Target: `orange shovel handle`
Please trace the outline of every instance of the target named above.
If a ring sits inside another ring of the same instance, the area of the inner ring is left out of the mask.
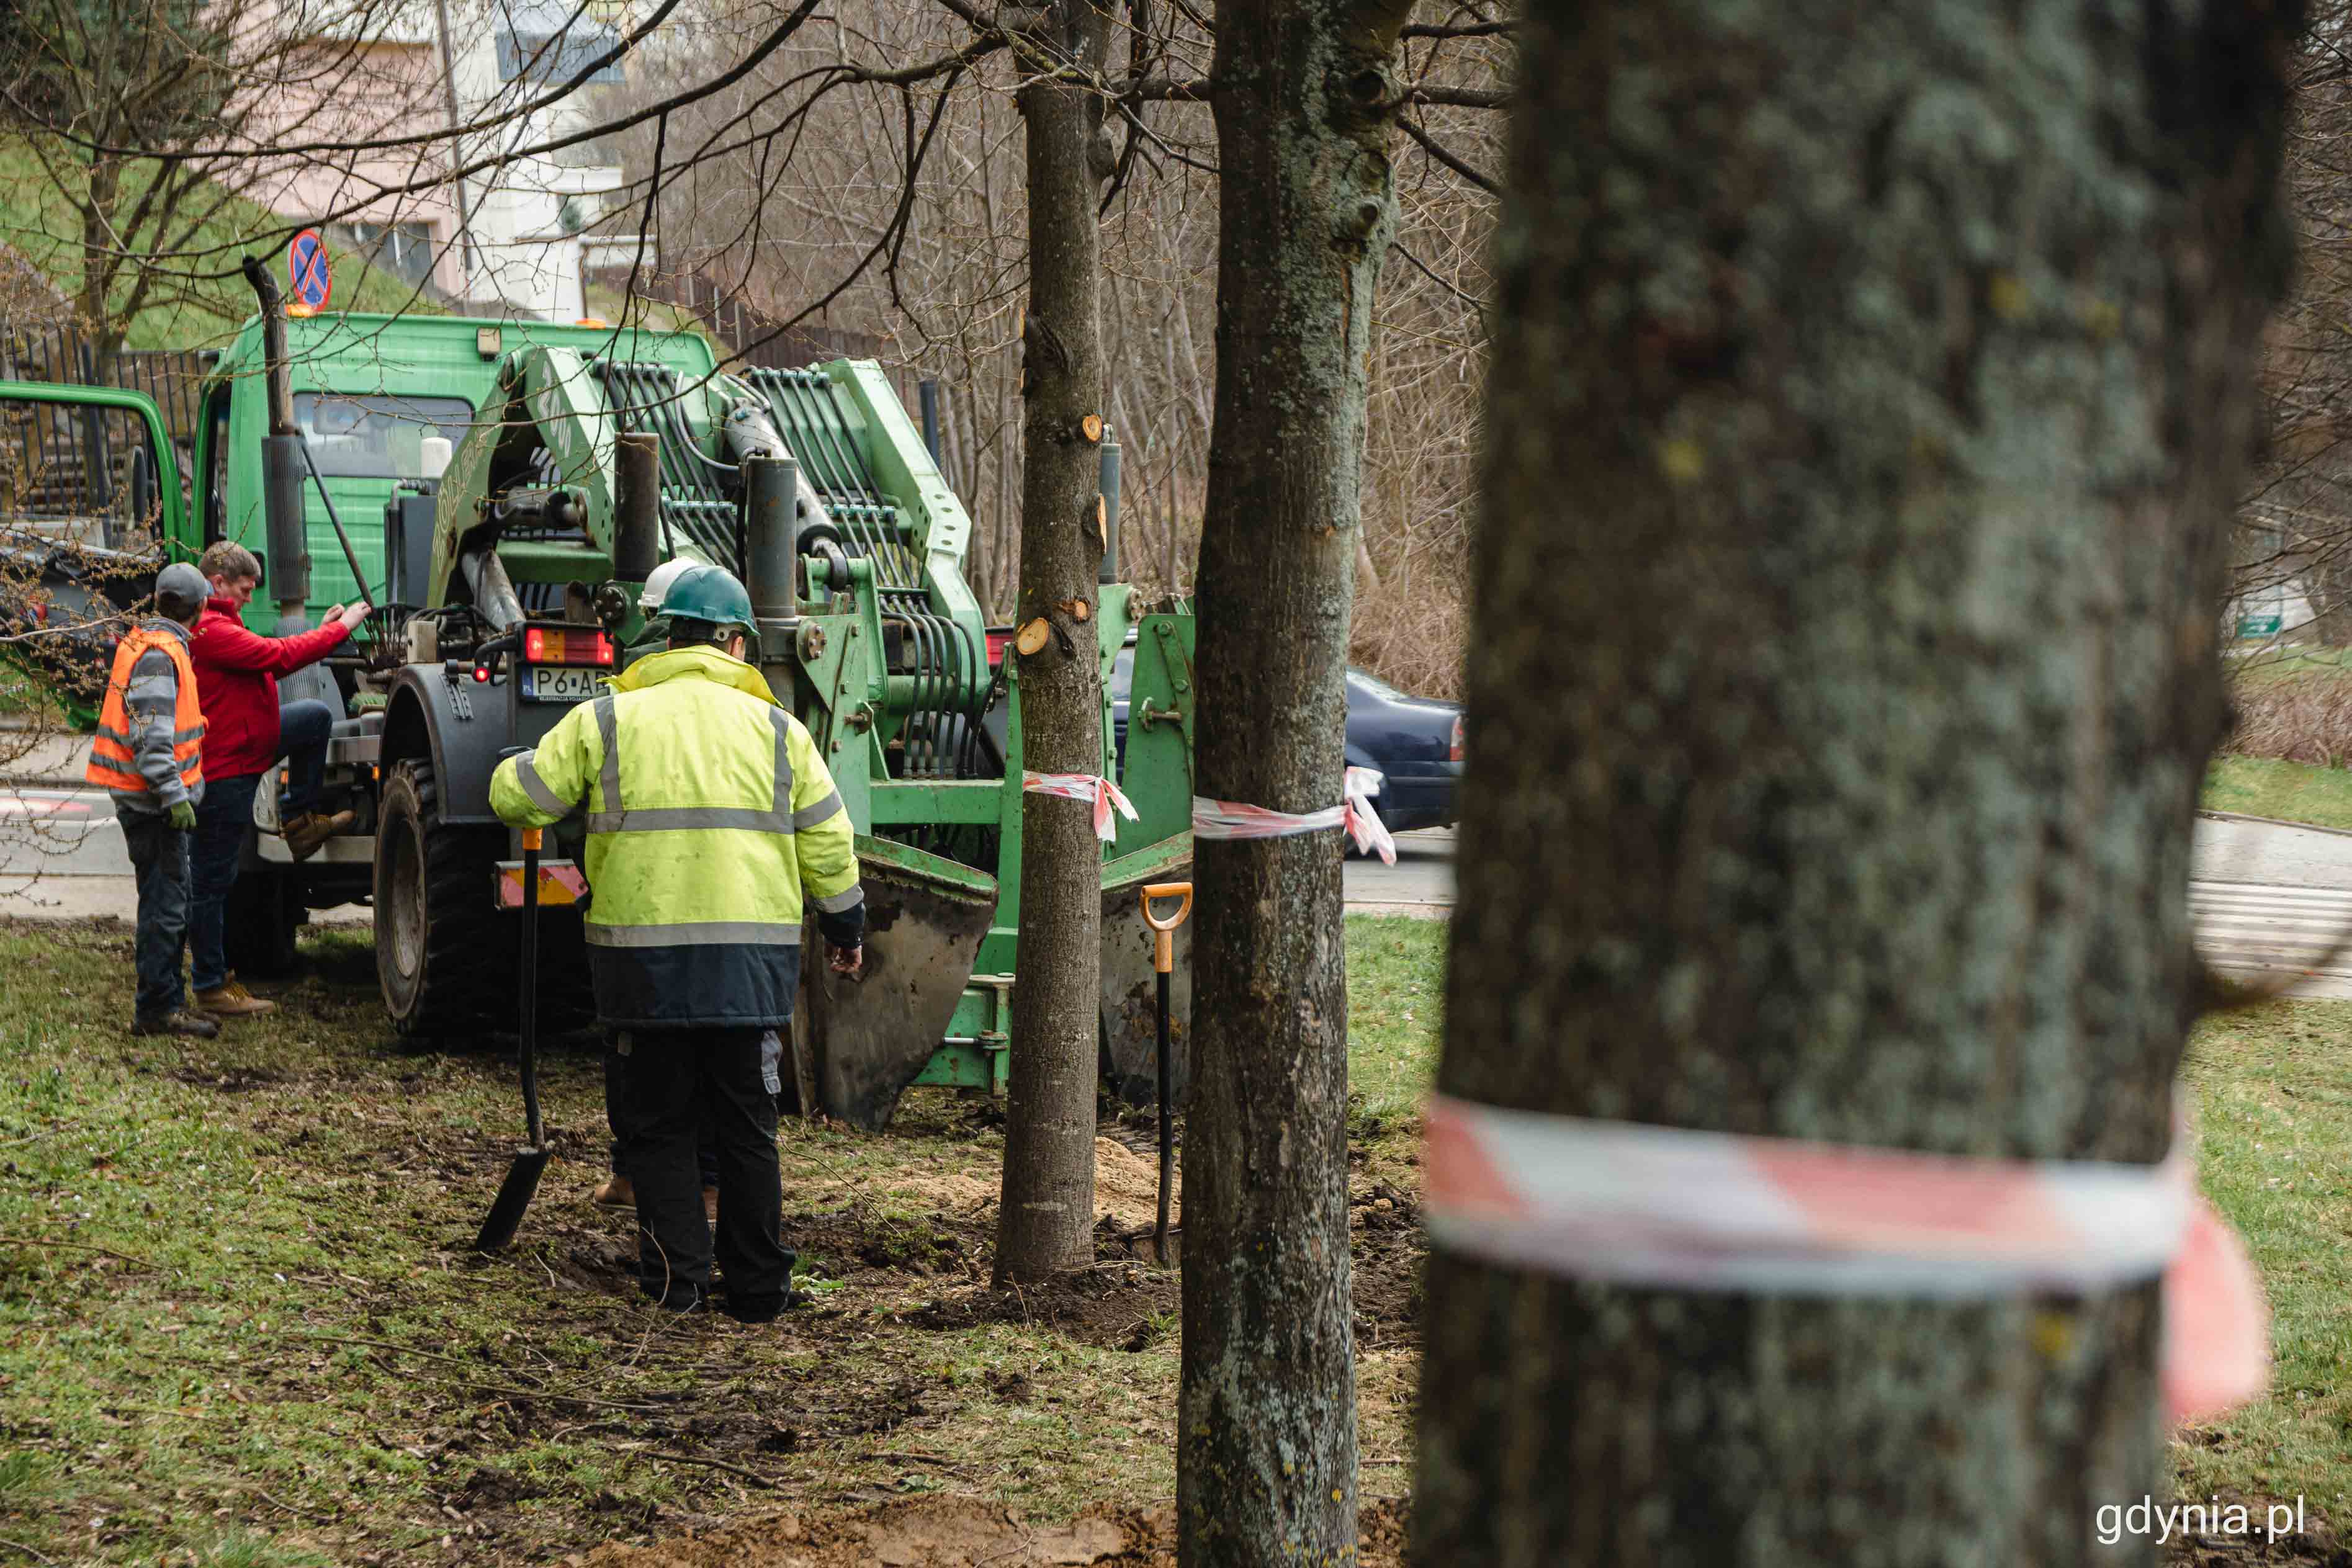
[[[1188,918],[1192,900],[1192,884],[1189,882],[1143,885],[1139,894],[1139,908],[1145,923],[1154,933],[1154,961],[1157,973],[1172,973],[1173,956],[1172,933]],[[1153,901],[1167,898],[1181,898],[1181,903],[1173,915],[1163,920],[1154,914]]]

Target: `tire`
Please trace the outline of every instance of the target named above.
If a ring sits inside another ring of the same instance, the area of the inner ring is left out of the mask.
[[[383,1001],[396,1033],[408,1039],[436,1039],[519,1029],[520,917],[495,906],[494,869],[508,847],[507,834],[499,828],[445,825],[438,821],[434,769],[426,758],[401,761],[386,776],[379,803],[374,890],[377,967]],[[593,1017],[580,917],[572,911],[558,909],[541,911],[539,1019],[541,1037],[583,1026]]]
[[[225,914],[224,949],[229,968],[240,976],[276,979],[291,973],[298,961],[297,936],[308,915],[288,874],[266,864],[239,875],[227,899]]]

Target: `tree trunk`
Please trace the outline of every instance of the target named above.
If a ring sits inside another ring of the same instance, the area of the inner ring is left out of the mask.
[[[1469,1101],[1595,1118],[1989,1156],[2152,1162],[2160,1156],[2196,977],[2185,904],[2192,809],[2221,712],[2215,649],[2227,518],[2253,427],[2256,334],[2285,272],[2274,198],[2290,5],[1926,5],[1713,6],[1695,0],[1612,0],[1528,13],[1499,256],[1501,298],[1469,674],[1471,744],[1440,1090]],[[1429,1270],[1414,1549],[1419,1562],[1511,1564],[2069,1564],[2091,1558],[2095,1508],[2169,1490],[2156,1406],[2157,1288],[1978,1305],[1681,1292],[1548,1279],[1438,1252]],[[2097,1559],[2148,1562],[2146,1542]]]
[[[1229,0],[1218,7],[1213,99],[1221,165],[1215,409],[1199,571],[1198,793],[1302,814],[1339,802],[1344,756],[1344,670],[1352,600],[1371,296],[1396,218],[1389,152],[1398,93],[1394,54],[1408,0]],[[1196,846],[1192,1080],[1187,1123],[1178,1484],[1181,1553],[1187,1566],[1347,1563],[1356,1552],[1356,1426],[1346,1182],[1347,1011],[1339,835],[1328,832]]]
[[[91,372],[98,382],[109,382],[128,322],[119,316],[112,297],[114,281],[124,262],[117,253],[122,244],[117,234],[116,210],[121,200],[121,165],[115,160],[100,156],[90,160],[79,204],[82,241],[82,277],[77,302],[79,323],[98,361]]]
[[[1042,75],[1046,59],[1026,64],[1034,80],[1018,95],[1026,123],[1031,291],[1024,326],[1024,460],[1018,623],[1046,622],[1051,631],[1039,648],[1018,656],[1024,766],[1030,771],[1097,775],[1103,770],[1099,658],[1093,613],[1100,549],[1097,529],[1102,368],[1098,311],[1099,242],[1093,151],[1102,102],[1087,86]],[[995,1276],[998,1288],[1091,1262],[1098,1023],[1101,854],[1087,802],[1031,792],[1024,806],[1019,975],[1013,998],[1013,1048]],[[1083,0],[1067,0],[1044,39],[1054,60],[1099,63],[1107,45],[1110,16]]]

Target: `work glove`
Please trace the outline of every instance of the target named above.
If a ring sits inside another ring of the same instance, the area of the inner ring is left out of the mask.
[[[864,963],[862,946],[849,948],[835,947],[831,950],[829,967],[832,972],[854,980],[861,977]]]
[[[183,800],[171,807],[169,813],[169,821],[174,830],[182,831],[194,831],[197,824],[195,810],[192,803]]]

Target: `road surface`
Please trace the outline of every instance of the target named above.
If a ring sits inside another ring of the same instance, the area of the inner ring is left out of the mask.
[[[2352,952],[2330,953],[2352,935],[2352,834],[2216,819],[2200,819],[2190,901],[2202,950],[2216,966],[2236,973],[2273,976],[2301,996],[2352,998]],[[111,802],[102,791],[51,787],[0,787],[0,916],[68,918],[111,915],[128,921],[135,917],[135,891]],[[1399,835],[1397,865],[1357,858],[1347,862],[1345,880],[1350,911],[1444,918],[1454,903],[1454,832],[1444,828]],[[332,924],[371,919],[364,906],[349,905],[314,917]]]
[[[104,791],[47,787],[0,786],[0,916],[67,919],[114,915],[130,922],[136,916],[136,894],[123,839],[110,799]],[[313,915],[313,920],[335,924],[371,921],[372,912],[356,904]]]

